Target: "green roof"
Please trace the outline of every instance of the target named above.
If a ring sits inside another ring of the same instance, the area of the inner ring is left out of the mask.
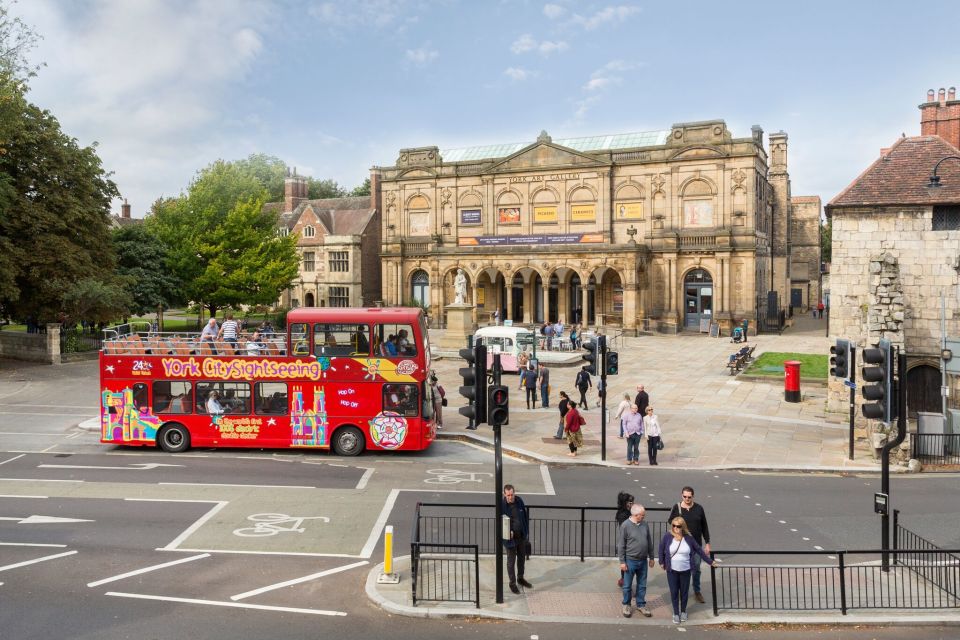
[[[593,136],[576,138],[556,139],[552,141],[554,144],[583,152],[635,148],[662,145],[666,143],[670,131],[649,131],[621,134]],[[511,155],[534,143],[532,142],[521,142],[442,150],[441,155],[444,162],[459,162],[501,158]]]

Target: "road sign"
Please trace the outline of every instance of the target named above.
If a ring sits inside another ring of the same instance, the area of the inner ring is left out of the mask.
[[[854,382],[850,380],[844,380],[844,385],[852,389],[856,389],[858,385]]]

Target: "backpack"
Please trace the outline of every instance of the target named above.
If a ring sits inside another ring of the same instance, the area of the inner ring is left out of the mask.
[[[587,380],[586,376],[587,376],[586,372],[580,371],[577,375],[576,382],[576,386],[578,387],[587,385]]]

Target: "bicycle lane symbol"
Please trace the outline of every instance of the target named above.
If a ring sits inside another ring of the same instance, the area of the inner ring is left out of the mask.
[[[319,520],[325,523],[329,523],[330,519],[324,516],[300,517],[277,513],[263,513],[251,515],[247,519],[255,523],[252,527],[240,528],[233,531],[234,535],[242,537],[265,537],[272,536],[282,533],[302,533],[307,530],[301,525],[308,520]]]
[[[492,477],[493,473],[479,472],[471,472],[452,469],[431,469],[426,472],[432,476],[424,480],[424,483],[449,485],[470,482],[483,483],[483,476]]]

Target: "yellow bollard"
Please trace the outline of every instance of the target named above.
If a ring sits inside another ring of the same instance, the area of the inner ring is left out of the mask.
[[[385,527],[384,540],[384,556],[383,571],[377,580],[378,583],[395,584],[399,583],[399,575],[393,572],[393,527],[389,525]]]

